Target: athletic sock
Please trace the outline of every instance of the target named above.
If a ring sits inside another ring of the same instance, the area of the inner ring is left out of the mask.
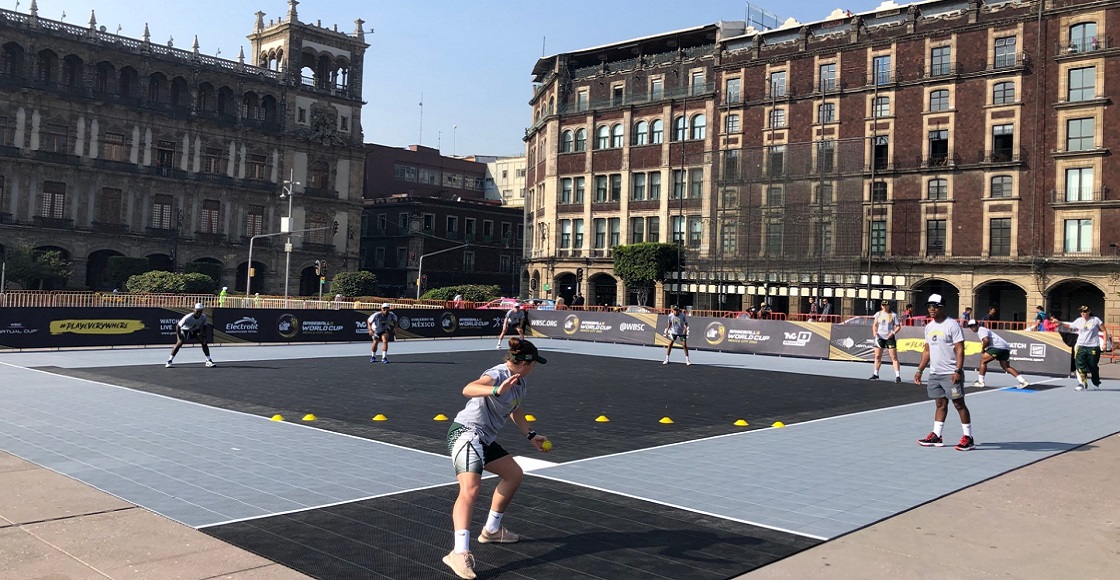
[[[967,437],[971,437],[972,435],[971,428],[971,424],[962,424],[963,435]]]
[[[456,530],[454,533],[454,552],[469,552],[469,543],[470,539],[469,534],[469,530]]]
[[[944,422],[940,421],[935,421],[934,423],[933,432],[936,436],[941,437],[944,425]]]
[[[484,530],[490,533],[496,533],[500,528],[502,519],[504,514],[490,510]]]

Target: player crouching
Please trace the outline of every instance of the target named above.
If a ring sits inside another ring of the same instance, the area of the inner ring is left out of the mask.
[[[173,359],[186,342],[198,341],[206,358],[205,367],[215,367],[211,357],[206,337],[206,328],[209,321],[203,311],[205,306],[201,303],[196,303],[193,313],[185,315],[175,326],[177,341],[164,367],[171,368],[173,364]]]

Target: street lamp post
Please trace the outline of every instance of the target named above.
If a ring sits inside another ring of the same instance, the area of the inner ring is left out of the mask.
[[[281,233],[287,233],[289,235],[285,244],[286,261],[285,270],[285,288],[284,295],[286,300],[289,295],[290,267],[290,259],[292,248],[291,234],[292,230],[291,222],[292,218],[292,202],[294,195],[294,187],[301,184],[294,181],[294,168],[290,173],[290,179],[283,182],[285,186],[282,190],[280,197],[281,199],[288,198],[288,209],[287,216],[282,220],[281,227]]]
[[[283,232],[277,232],[279,233],[261,234],[254,235],[250,239],[249,248],[248,263],[246,277],[246,297],[251,296],[251,283],[254,269],[252,263],[254,241],[259,238],[272,237],[286,234]]]
[[[452,247],[424,254],[419,257],[417,281],[417,294],[416,298],[419,299],[421,292],[421,286],[419,282],[422,278],[423,259],[426,257],[451,251],[468,247],[472,244],[467,243]]]

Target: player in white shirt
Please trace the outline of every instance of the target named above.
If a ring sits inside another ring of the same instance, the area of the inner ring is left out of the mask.
[[[897,353],[896,333],[902,328],[898,315],[890,310],[890,303],[884,299],[881,303],[881,310],[875,314],[872,326],[873,341],[875,339],[874,358],[874,372],[869,380],[878,380],[882,360],[883,348],[887,349],[891,359],[893,368],[896,374],[895,383],[901,383],[900,364]]]
[[[513,307],[506,313],[503,323],[502,330],[499,336],[496,348],[500,349],[503,348],[503,340],[506,334],[516,332],[521,340],[525,340],[525,335],[524,331],[527,323],[527,314],[522,308],[521,303],[514,303]]]
[[[674,344],[678,339],[681,343],[685,358],[686,366],[690,366],[689,352],[687,344],[688,328],[688,321],[687,316],[678,305],[673,305],[667,319],[667,325],[664,331],[665,336],[670,340],[665,353],[665,357],[662,364],[665,365],[669,364],[669,357]]]
[[[367,318],[367,327],[369,335],[372,339],[370,363],[374,364],[379,342],[382,346],[382,364],[389,364],[387,356],[389,338],[394,335],[398,318],[396,314],[390,311],[391,303],[383,303],[380,311],[373,314]]]
[[[947,415],[948,404],[951,399],[961,419],[963,435],[955,450],[967,451],[976,447],[971,432],[971,416],[964,400],[964,336],[958,321],[947,317],[941,295],[932,293],[927,304],[930,321],[925,324],[925,345],[921,361],[914,378],[916,384],[922,384],[922,373],[927,366],[932,370],[927,386],[927,395],[936,401],[934,428],[925,438],[918,440],[919,444],[926,447],[943,447],[942,432]]]
[[[1088,390],[1087,380],[1091,380],[1094,387],[1099,389],[1101,382],[1099,371],[1099,361],[1101,356],[1100,339],[1100,333],[1103,323],[1099,318],[1093,316],[1090,307],[1082,305],[1079,310],[1081,317],[1071,322],[1061,322],[1059,329],[1066,327],[1079,334],[1075,347],[1075,360],[1078,376],[1077,390]]]
[[[978,369],[978,380],[971,386],[978,387],[985,387],[985,377],[988,363],[994,360],[999,362],[1004,371],[1016,378],[1018,383],[1016,387],[1021,389],[1030,385],[1027,381],[1016,369],[1010,366],[1011,344],[987,327],[980,326],[978,320],[972,319],[967,322],[969,328],[976,333],[981,342],[982,355]]]
[[[166,368],[172,368],[173,360],[185,342],[198,341],[206,358],[206,367],[214,367],[207,342],[206,329],[209,323],[204,311],[204,304],[196,303],[193,312],[184,316],[175,326],[177,341],[165,365]]]

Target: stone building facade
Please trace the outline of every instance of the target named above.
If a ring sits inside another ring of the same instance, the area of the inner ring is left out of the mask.
[[[787,313],[805,313],[811,300],[828,297],[846,314],[861,314],[880,299],[919,303],[935,291],[948,298],[951,310],[996,306],[1001,320],[1030,320],[1037,304],[1069,318],[1085,303],[1110,323],[1120,322],[1120,229],[1111,226],[1120,214],[1120,194],[1108,177],[1116,173],[1112,139],[1120,119],[1109,105],[1120,84],[1112,69],[1120,49],[1110,33],[1120,25],[1120,2],[1113,0],[946,0],[900,5],[888,2],[865,14],[837,11],[817,23],[802,24],[790,19],[774,30],[754,30],[741,23],[723,22],[540,59],[534,70],[533,124],[526,133],[530,195],[527,204],[529,274],[563,286],[584,269],[583,291],[590,301],[630,303],[633,298],[611,272],[610,247],[641,240],[680,243],[684,267],[668,279],[656,299],[732,311],[764,299]]]
[[[299,21],[296,0],[289,0],[287,15],[267,22],[259,11],[250,37],[251,53],[230,61],[201,54],[196,40],[190,51],[152,42],[147,28],[140,40],[107,33],[92,14],[88,28],[40,18],[34,1],[28,14],[0,10],[0,232],[0,246],[57,249],[74,264],[70,288],[112,289],[105,267],[110,256],[148,257],[153,269],[175,270],[195,261],[221,264],[223,285],[244,290],[249,272],[249,238],[281,231],[281,217],[292,217],[291,254],[285,255],[286,236],[259,237],[254,242],[252,290],[281,294],[289,277],[292,294],[315,291],[314,260],[327,260],[334,271],[357,268],[357,233],[361,212],[363,159],[361,126],[362,64],[366,47],[362,20],[350,34]]]

